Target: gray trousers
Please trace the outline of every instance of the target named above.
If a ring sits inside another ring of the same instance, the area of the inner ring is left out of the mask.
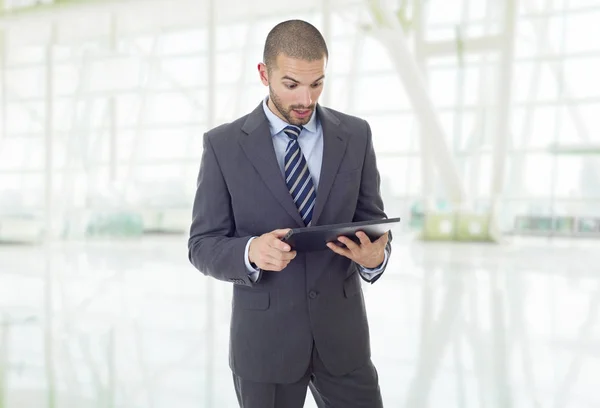
[[[298,382],[290,384],[259,383],[243,379],[233,373],[233,380],[240,408],[303,408],[307,393],[307,389],[309,386],[319,408],[384,408],[378,383],[378,373],[370,360],[362,367],[343,376],[334,376],[327,371],[318,355],[315,347],[313,347],[312,361],[307,372]]]

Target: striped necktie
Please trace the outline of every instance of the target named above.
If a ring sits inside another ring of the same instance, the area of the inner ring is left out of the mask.
[[[290,140],[287,146],[285,156],[285,172],[286,184],[297,208],[306,226],[310,226],[312,218],[316,197],[316,191],[308,167],[307,163],[298,143],[298,137],[302,129],[301,127],[293,126],[288,126],[283,130]]]

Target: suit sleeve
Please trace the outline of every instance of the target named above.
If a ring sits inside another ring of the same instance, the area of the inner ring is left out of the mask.
[[[384,208],[383,201],[380,190],[381,178],[377,166],[375,153],[372,140],[372,134],[369,124],[365,120],[367,135],[367,139],[361,181],[359,196],[357,206],[355,212],[353,221],[362,221],[387,218]],[[391,254],[391,246],[392,236],[390,231],[388,243],[385,249],[386,255],[384,263],[377,270],[375,276],[364,275],[364,269],[359,265],[357,265],[361,277],[366,281],[373,283],[381,277]]]
[[[208,276],[224,281],[251,286],[255,285],[255,281],[250,279],[244,258],[247,244],[251,237],[235,237],[235,227],[231,204],[231,198],[213,147],[207,134],[204,134],[204,147],[197,184],[197,188],[193,206],[192,221],[188,243],[188,256],[190,261],[199,271]]]

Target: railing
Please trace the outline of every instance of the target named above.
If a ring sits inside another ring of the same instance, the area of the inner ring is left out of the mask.
[[[563,236],[568,237],[600,237],[600,217],[572,216],[517,216],[515,219],[514,234],[519,235]]]

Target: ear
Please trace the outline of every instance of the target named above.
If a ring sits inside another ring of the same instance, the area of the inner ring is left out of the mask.
[[[270,85],[269,84],[268,72],[267,68],[265,64],[261,62],[261,63],[258,64],[258,69],[260,78],[262,83],[266,86]]]

